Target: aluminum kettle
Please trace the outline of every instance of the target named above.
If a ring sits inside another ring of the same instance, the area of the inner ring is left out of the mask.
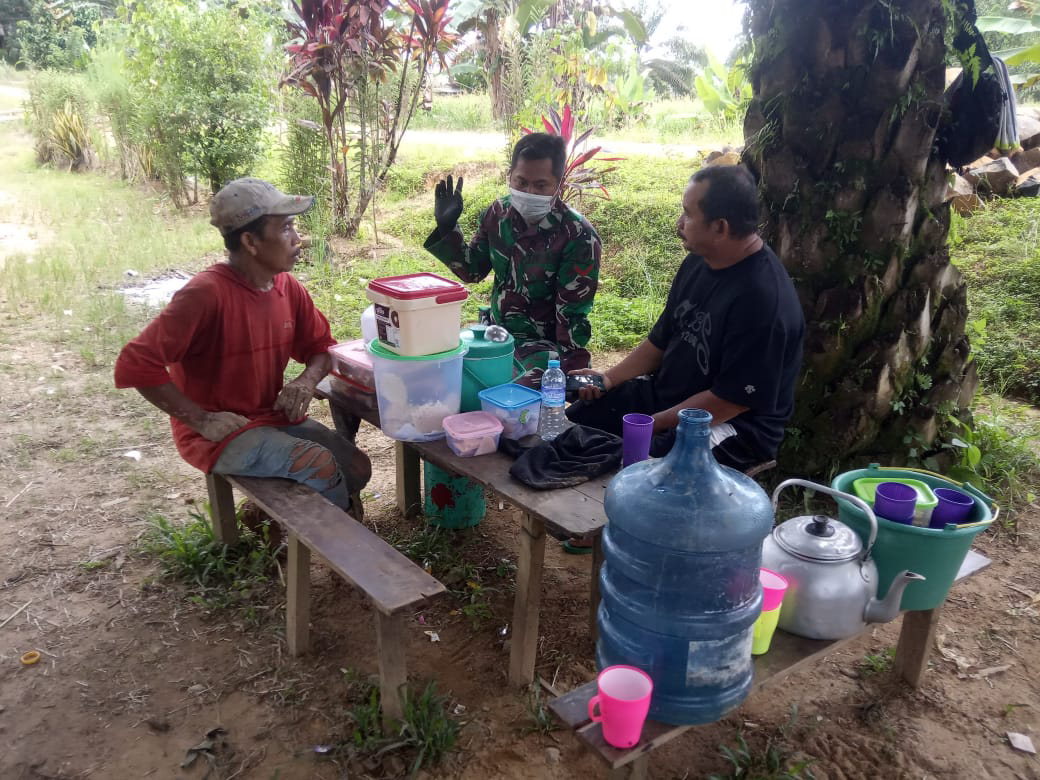
[[[780,493],[787,487],[800,486],[849,501],[866,515],[870,524],[870,534],[865,548],[853,529],[839,521],[824,515],[795,517],[777,525],[763,543],[762,566],[784,576],[789,582],[781,608],[778,625],[784,631],[807,638],[832,640],[850,637],[864,630],[868,623],[889,622],[897,616],[904,589],[909,582],[925,580],[922,575],[905,570],[895,577],[884,599],[877,599],[878,573],[870,554],[877,537],[877,522],[873,509],[858,497],[801,479],[789,479],[777,486],[772,495],[772,506],[775,514]]]

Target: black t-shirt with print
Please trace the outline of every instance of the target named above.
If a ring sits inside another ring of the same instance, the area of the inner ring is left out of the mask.
[[[649,334],[649,341],[664,352],[661,366],[653,378],[658,411],[671,407],[697,393],[708,389],[724,400],[750,408],[730,421],[737,433],[763,460],[773,457],[782,438],[784,426],[793,411],[795,386],[801,365],[805,324],[803,314],[791,279],[773,251],[767,246],[731,267],[713,271],[699,255],[687,255],[672,284],[665,309]]]

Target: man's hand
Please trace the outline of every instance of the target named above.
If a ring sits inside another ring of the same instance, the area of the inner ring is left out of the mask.
[[[274,404],[274,409],[283,411],[288,419],[293,422],[300,420],[304,417],[315,392],[315,387],[307,381],[297,378],[283,387]]]
[[[203,417],[201,423],[194,427],[198,433],[208,440],[218,443],[231,434],[250,423],[250,419],[232,412],[207,412]]]
[[[463,201],[462,197],[463,177],[458,178],[457,187],[453,187],[453,177],[449,174],[446,180],[439,181],[435,188],[435,195],[434,214],[437,226],[442,236],[444,236],[453,231],[463,211]]]
[[[613,384],[606,373],[600,372],[587,368],[569,371],[568,375],[578,375],[597,376],[601,379],[603,386],[602,392],[598,387],[592,385],[580,388],[577,392],[579,399],[587,401],[595,400],[599,398],[606,392],[612,389]]]

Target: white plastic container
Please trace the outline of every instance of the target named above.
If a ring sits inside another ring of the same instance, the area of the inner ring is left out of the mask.
[[[443,423],[448,446],[459,457],[470,457],[493,453],[497,449],[503,426],[499,419],[491,413],[480,411],[471,411],[444,418]]]
[[[401,356],[415,357],[429,355],[451,350],[458,346],[462,304],[469,294],[461,284],[430,273],[418,273],[371,280],[366,291],[367,296],[375,305],[375,320],[379,342],[387,349]]]
[[[491,413],[501,421],[503,426],[503,436],[512,439],[518,439],[537,432],[541,394],[533,389],[513,383],[507,383],[483,390],[478,393],[483,411]]]
[[[361,335],[363,343],[365,344],[374,339],[378,338],[378,332],[375,311],[375,304],[370,304],[362,313],[360,322],[361,324]]]
[[[377,339],[366,345],[373,364],[376,393],[382,431],[389,437],[403,441],[429,441],[445,437],[443,419],[459,413],[461,401],[461,384],[463,359],[467,349],[461,342],[456,332],[455,348],[433,355],[417,357],[401,356],[390,351]]]

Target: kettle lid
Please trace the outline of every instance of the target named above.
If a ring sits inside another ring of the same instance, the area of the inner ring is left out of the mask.
[[[783,522],[774,529],[773,534],[779,546],[788,552],[804,559],[828,562],[840,562],[854,559],[862,552],[863,546],[857,534],[846,524],[824,515],[796,517]]]

